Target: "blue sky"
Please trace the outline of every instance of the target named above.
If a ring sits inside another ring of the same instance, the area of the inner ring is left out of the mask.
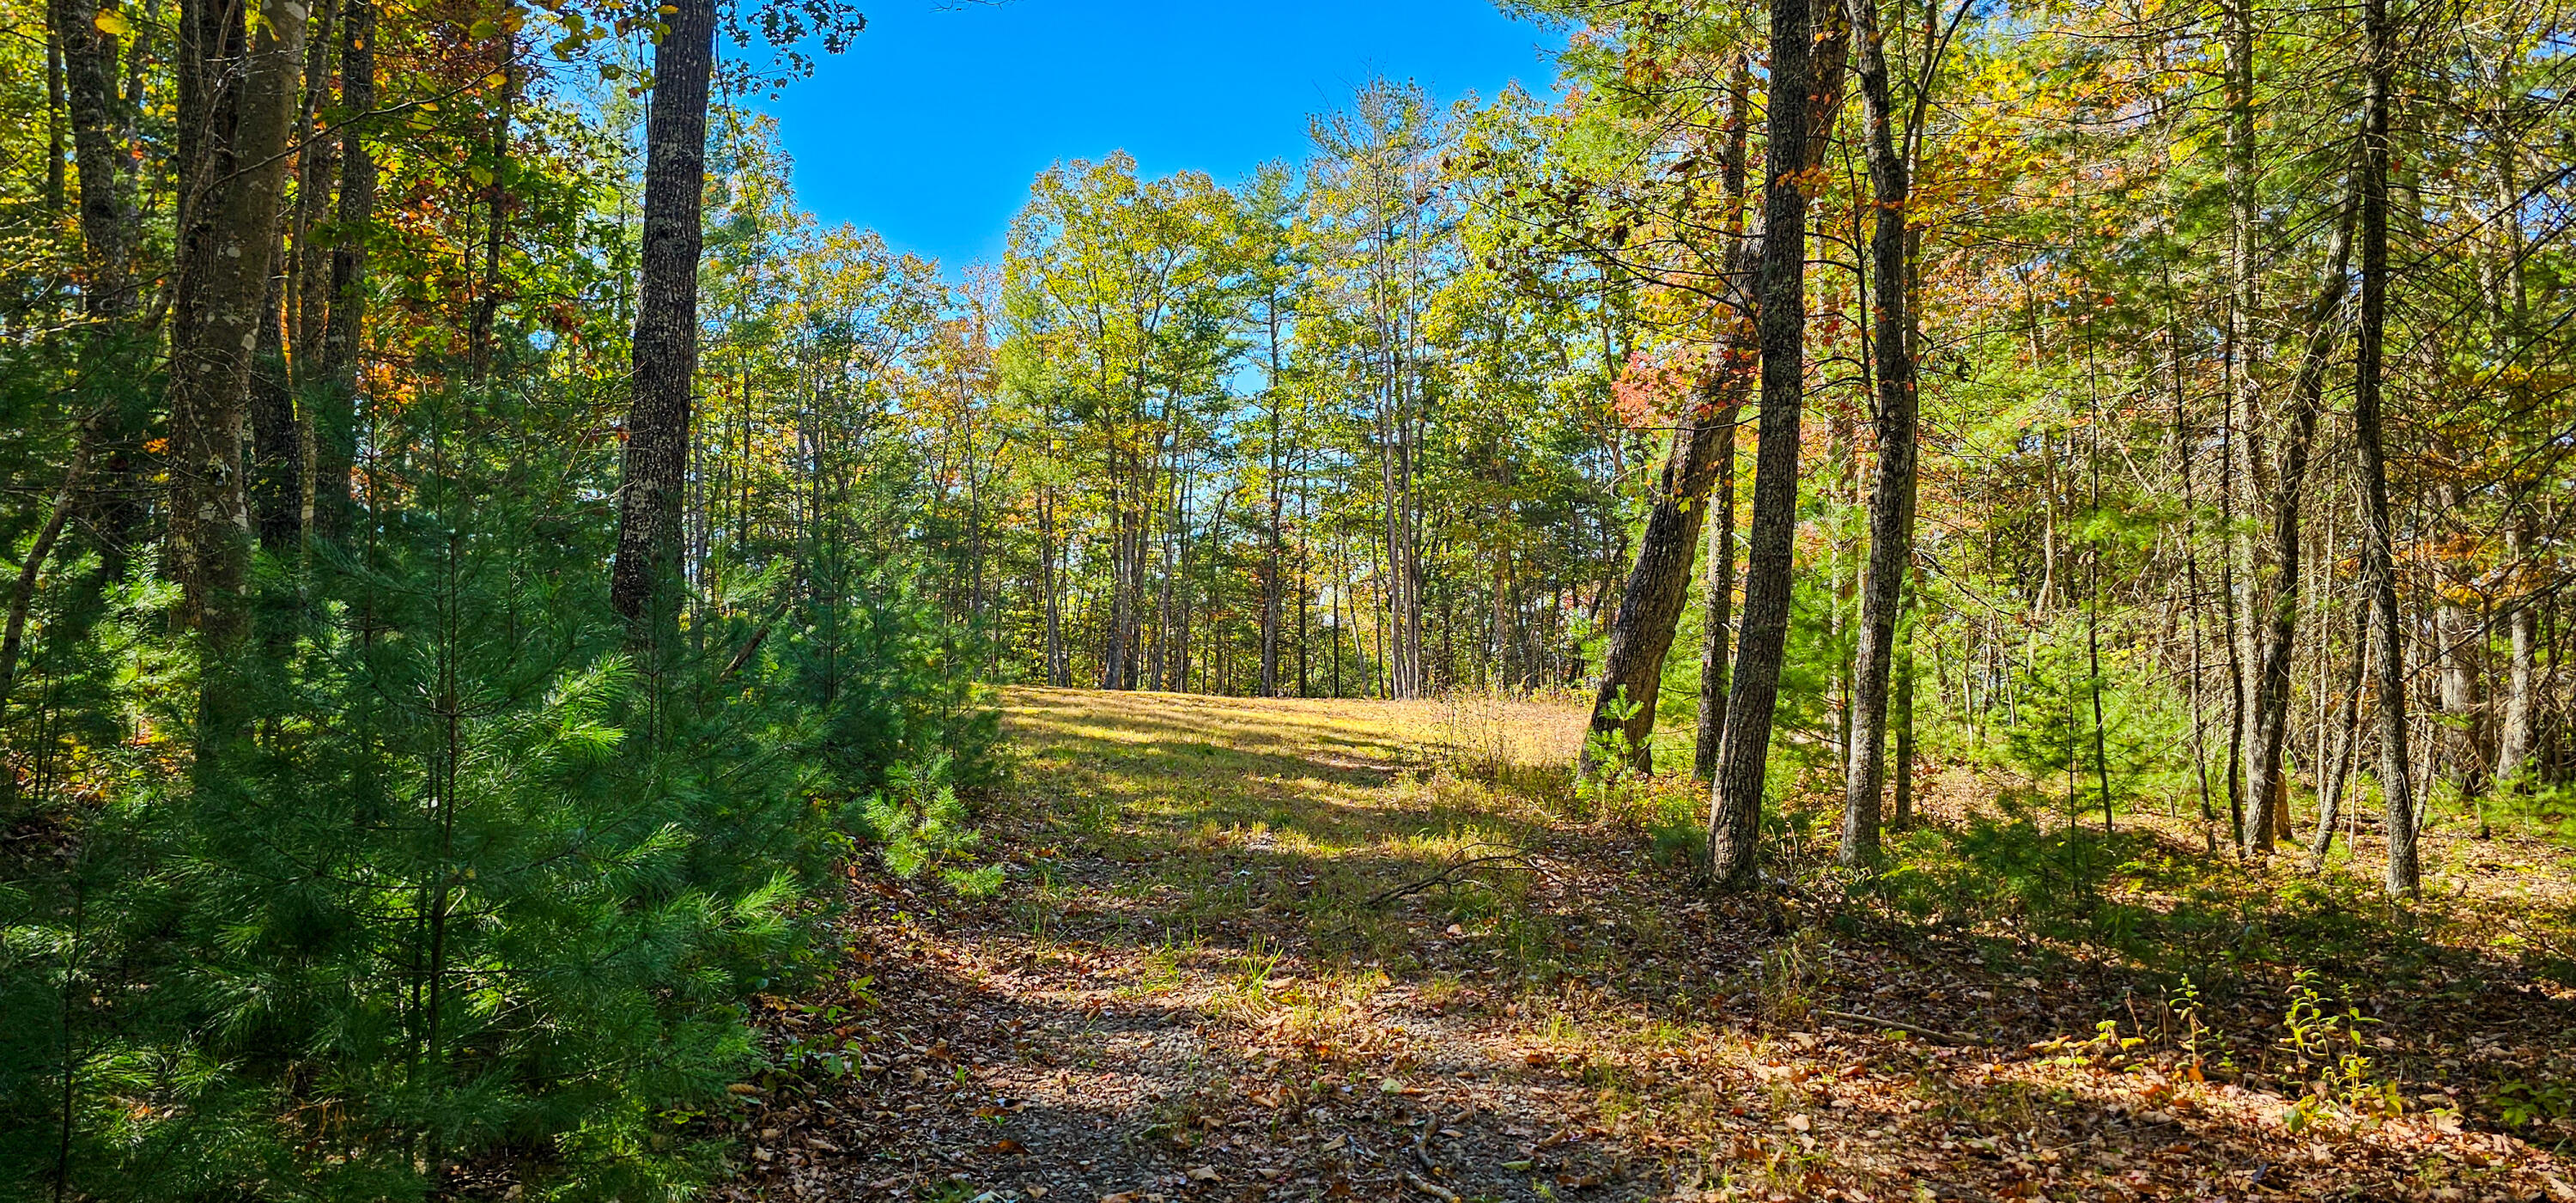
[[[1050,163],[1126,149],[1149,175],[1194,168],[1231,181],[1265,160],[1302,157],[1308,114],[1336,108],[1373,75],[1418,81],[1442,99],[1493,94],[1510,81],[1544,92],[1552,76],[1550,51],[1560,36],[1542,25],[1510,19],[1489,0],[1012,0],[996,4],[927,0],[879,0],[862,5],[870,24],[850,49],[763,106],[778,116],[802,203],[829,224],[847,222],[877,230],[897,249],[937,257],[951,273],[973,259],[997,260],[1030,178]]]

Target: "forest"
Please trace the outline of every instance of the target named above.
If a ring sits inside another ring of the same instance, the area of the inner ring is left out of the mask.
[[[1098,147],[1035,176],[996,263],[938,263],[809,212],[767,101],[870,32],[846,0],[0,0],[0,606],[0,1200],[908,1198],[940,1203],[1238,1198],[2576,1198],[2556,1157],[2576,1122],[2576,619],[2565,548],[2576,529],[2576,12],[2479,1],[1505,0],[1555,54],[1552,87],[1458,97],[1383,77],[1309,118],[1306,155],[1223,180]],[[1100,1025],[1162,1006],[1245,1040],[1173,1060]],[[1371,1008],[1523,1040],[1494,1069]],[[1848,1095],[1898,1064],[1925,1095],[1872,1128]],[[1152,1091],[1065,1084],[1103,1058]],[[1109,1152],[1081,1135],[1139,1117]]]

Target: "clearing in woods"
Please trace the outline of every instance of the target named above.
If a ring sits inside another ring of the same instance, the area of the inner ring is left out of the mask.
[[[1002,696],[1018,762],[1011,786],[979,804],[984,859],[1010,866],[1000,892],[971,902],[933,881],[854,872],[840,968],[825,989],[768,1004],[775,1068],[747,1089],[732,1198],[1181,1203],[1192,1200],[2060,1199],[2263,1198],[2576,1199],[2548,1146],[2564,1137],[2568,1005],[2467,944],[2476,927],[2414,919],[2398,938],[2357,886],[2291,888],[2203,858],[2186,828],[2047,846],[2122,862],[2088,880],[2089,911],[2131,915],[2094,944],[2040,921],[2045,888],[2003,907],[1969,854],[1932,868],[1934,913],[1856,889],[1798,857],[1795,826],[1782,829],[1788,885],[1763,902],[1711,900],[1691,880],[1682,785],[1577,799],[1566,778],[1583,713],[1543,703],[1309,701],[1017,689]],[[1929,811],[1952,848],[1998,847],[2045,824],[1978,822],[1937,788]],[[2118,942],[2141,931],[2188,954],[2194,987]],[[2411,975],[2417,994],[2336,996],[2340,975]],[[2302,979],[2282,947],[2320,945],[2328,974]],[[2303,980],[2321,993],[2308,1013],[2294,1007]],[[2213,881],[2252,875],[2253,887],[2227,895]]]

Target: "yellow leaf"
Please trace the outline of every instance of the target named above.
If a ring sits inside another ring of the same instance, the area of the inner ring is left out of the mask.
[[[113,11],[102,11],[94,18],[94,25],[101,32],[111,36],[122,37],[131,36],[133,32],[132,26],[120,13]]]

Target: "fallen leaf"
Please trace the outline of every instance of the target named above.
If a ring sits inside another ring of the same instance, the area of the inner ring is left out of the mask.
[[[1200,1182],[1213,1182],[1219,1180],[1220,1175],[1215,1169],[1209,1166],[1202,1165],[1190,1167],[1186,1170],[1186,1175],[1190,1180]]]
[[[1809,1116],[1802,1113],[1789,1116],[1786,1123],[1789,1128],[1800,1133],[1805,1133],[1811,1130],[1812,1122]]]

